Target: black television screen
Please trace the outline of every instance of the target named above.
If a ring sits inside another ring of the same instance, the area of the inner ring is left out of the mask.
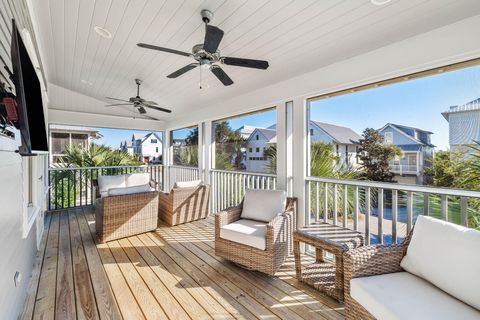
[[[19,152],[24,155],[32,154],[32,151],[48,151],[48,145],[43,108],[41,88],[38,77],[16,25],[15,21],[12,19],[12,30],[11,53],[16,99],[19,116],[19,121],[18,126],[21,132],[22,142]]]

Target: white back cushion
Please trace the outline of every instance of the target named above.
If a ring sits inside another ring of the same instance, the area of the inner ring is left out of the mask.
[[[108,190],[108,196],[124,195],[131,194],[147,192],[151,191],[151,188],[149,184],[144,184],[146,185],[134,186],[130,187],[112,188]]]
[[[194,187],[199,186],[203,183],[202,182],[201,180],[193,180],[191,181],[175,182],[174,186],[172,187],[177,188],[181,188]]]
[[[100,190],[99,191],[100,193],[105,192],[112,188],[118,188],[125,187],[126,185],[125,179],[125,175],[119,175],[115,176],[99,176],[98,179],[98,185]]]
[[[401,262],[401,268],[426,280],[460,300],[480,310],[480,232],[457,225],[429,217],[419,216],[415,225],[413,235],[405,256]]]
[[[126,186],[129,187],[142,185],[149,184],[150,180],[150,174],[148,173],[135,173],[133,174],[128,174],[125,179],[126,181]]]
[[[276,216],[284,212],[285,211],[287,195],[285,191],[281,190],[247,190],[245,193],[241,218],[267,222],[271,221]]]

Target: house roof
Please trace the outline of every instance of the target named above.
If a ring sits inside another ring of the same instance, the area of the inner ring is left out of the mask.
[[[257,131],[263,135],[269,143],[275,143],[276,141],[276,129],[269,129],[257,128],[252,132],[251,137]]]
[[[477,99],[470,101],[465,104],[458,106],[460,105],[450,106],[450,107],[448,111],[442,112],[443,117],[448,121],[449,121],[449,115],[453,113],[465,112],[472,111],[479,111],[480,109],[480,98],[477,98]]]
[[[435,147],[435,145],[426,142],[416,138],[413,136],[409,134],[409,130],[412,130],[417,131],[421,133],[428,134],[428,135],[433,134],[432,132],[421,129],[414,127],[396,124],[391,123],[388,123],[376,131],[381,131],[385,129],[387,127],[391,127],[408,137],[413,142],[412,145],[418,144],[433,147]]]
[[[359,139],[361,139],[361,136],[351,129],[347,127],[340,126],[311,120],[311,122],[329,135],[336,143],[343,144],[350,144],[358,142]]]
[[[89,136],[95,139],[98,139],[104,136],[99,133],[99,131],[94,128],[90,127],[76,126],[66,125],[54,124],[50,124],[49,128],[51,132],[62,132],[81,133],[85,133],[89,134]]]

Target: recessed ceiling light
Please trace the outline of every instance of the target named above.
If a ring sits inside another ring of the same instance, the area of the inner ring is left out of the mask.
[[[392,1],[390,0],[370,0],[372,4],[380,6],[380,5],[384,5]]]
[[[86,84],[92,86],[93,84],[93,83],[84,79],[83,79],[80,81],[84,84]]]
[[[104,38],[106,38],[108,39],[112,37],[111,33],[107,29],[97,26],[95,26],[94,29],[97,34]]]

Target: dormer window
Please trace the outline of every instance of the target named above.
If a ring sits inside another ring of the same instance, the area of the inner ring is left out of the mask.
[[[257,133],[256,138],[256,140],[259,140],[259,135]]]

